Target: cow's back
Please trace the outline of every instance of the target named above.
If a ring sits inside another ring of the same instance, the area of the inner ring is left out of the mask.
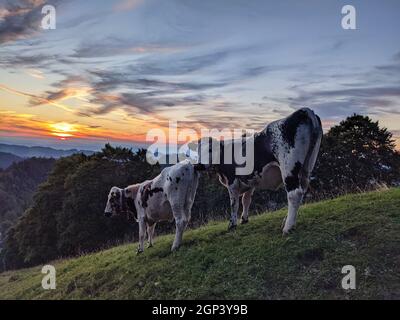
[[[320,144],[322,137],[322,130],[321,123],[318,116],[316,116],[312,110],[308,108],[302,108],[283,119],[273,122],[267,126],[265,130],[271,141],[271,150],[278,162],[284,176],[288,174],[296,167],[300,167],[310,173],[314,167],[316,156],[318,153]]]
[[[194,197],[197,189],[199,174],[194,168],[193,164],[191,164],[189,160],[185,160],[175,165],[165,169],[165,176],[164,176],[169,199],[172,205],[181,205],[184,207],[188,206],[192,202],[194,201]]]
[[[198,173],[194,170],[194,166],[187,160],[163,169],[161,173],[157,177],[150,181],[147,190],[143,190],[145,199],[147,191],[147,203],[142,201],[142,205],[146,205],[145,211],[147,215],[151,216],[155,219],[169,220],[172,219],[172,207],[181,207],[184,209],[191,206],[193,203],[198,183]]]

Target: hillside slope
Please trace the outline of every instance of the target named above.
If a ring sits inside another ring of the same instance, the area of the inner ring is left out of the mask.
[[[301,207],[297,230],[288,237],[282,237],[280,227],[285,210],[252,217],[249,224],[241,226],[234,232],[226,232],[227,222],[213,223],[199,229],[185,232],[183,246],[177,253],[169,253],[173,235],[157,238],[155,247],[145,250],[144,254],[135,256],[136,244],[125,245],[82,257],[54,262],[57,272],[57,290],[45,291],[41,288],[42,275],[39,267],[0,274],[0,298],[35,299],[103,299],[159,299],[163,298],[178,299],[319,299],[400,299],[400,189],[347,196]],[[341,289],[342,267],[349,264],[355,266],[357,273],[357,289],[349,292]]]

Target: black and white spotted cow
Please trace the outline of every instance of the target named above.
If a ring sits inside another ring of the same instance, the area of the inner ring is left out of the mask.
[[[208,150],[201,149],[202,139],[198,147],[200,158],[200,163],[206,162],[205,168],[213,167],[216,171],[220,181],[229,191],[231,206],[231,214],[229,229],[235,228],[237,224],[237,217],[240,196],[242,196],[243,209],[241,223],[248,223],[248,212],[253,192],[257,188],[272,190],[276,190],[282,186],[286,187],[288,203],[288,214],[284,221],[283,228],[283,233],[288,234],[295,224],[298,210],[309,184],[309,179],[317,158],[323,133],[320,119],[310,108],[302,108],[285,118],[272,122],[254,136],[254,168],[250,175],[237,175],[236,168],[241,167],[233,162],[225,163],[224,151],[233,149],[227,147],[229,142],[218,142],[213,138],[206,144],[210,146]],[[220,144],[220,155],[219,164],[212,164],[211,147],[210,141]],[[241,144],[244,155],[244,145],[243,140],[232,142]],[[206,161],[201,160],[209,158]]]
[[[144,240],[147,228],[148,241],[150,248],[153,244],[153,239],[155,226],[157,222],[175,219],[176,227],[175,239],[172,246],[172,251],[178,249],[181,243],[183,232],[189,222],[191,215],[191,211],[195,196],[198,184],[199,174],[195,165],[191,164],[187,159],[181,162],[165,169],[155,178],[141,183],[129,186],[123,189],[116,187],[112,187],[109,193],[107,203],[104,214],[108,217],[129,212],[135,215],[139,225],[139,241],[138,254],[144,251]]]

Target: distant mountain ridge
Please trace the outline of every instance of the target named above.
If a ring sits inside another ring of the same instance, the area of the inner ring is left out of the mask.
[[[0,167],[1,169],[5,169],[9,167],[11,165],[16,162],[19,162],[23,160],[24,159],[20,157],[10,153],[4,152],[0,152]]]
[[[86,150],[71,149],[67,150],[62,150],[56,149],[49,147],[45,147],[35,146],[31,147],[19,145],[14,145],[4,144],[0,143],[0,152],[7,153],[23,158],[39,157],[50,158],[57,158],[69,156],[76,153],[83,153],[87,155],[90,155],[94,153],[94,151]]]

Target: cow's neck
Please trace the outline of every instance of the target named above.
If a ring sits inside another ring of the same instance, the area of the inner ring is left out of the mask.
[[[129,214],[134,217],[134,218],[137,222],[137,212],[136,207],[134,202],[134,198],[136,194],[137,193],[131,192],[133,191],[128,188],[123,189],[122,194],[121,203],[122,201],[122,211],[124,212],[128,212],[128,214]]]

